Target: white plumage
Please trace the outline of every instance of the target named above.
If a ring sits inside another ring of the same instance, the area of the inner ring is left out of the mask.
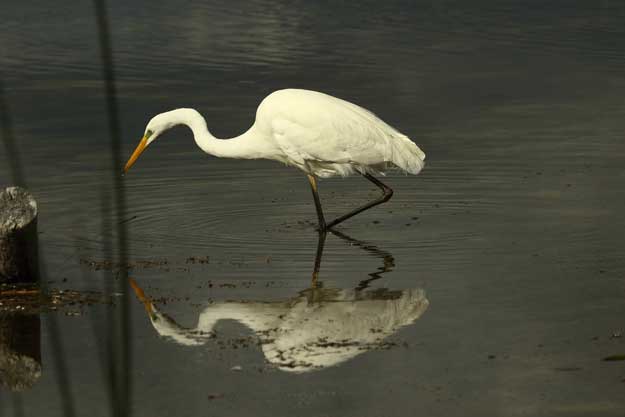
[[[235,320],[250,328],[260,340],[263,353],[268,362],[282,370],[301,373],[337,365],[369,350],[384,347],[384,340],[402,327],[411,324],[425,312],[429,303],[422,289],[412,289],[399,291],[371,290],[365,291],[329,289],[310,289],[287,301],[279,302],[220,302],[209,305],[200,314],[197,326],[192,329],[183,328],[172,319],[159,311],[135,283],[130,281],[138,297],[144,303],[153,327],[162,336],[186,346],[197,346],[207,343],[214,335],[214,326],[221,320]]]
[[[324,228],[315,177],[345,176],[356,173],[362,174],[385,192],[386,199],[366,206],[357,212],[388,200],[390,188],[373,178],[371,174],[383,173],[389,168],[396,167],[408,173],[418,174],[424,166],[425,154],[414,142],[369,111],[352,103],[320,92],[298,89],[286,89],[273,92],[262,101],[258,107],[254,124],[242,135],[226,140],[219,140],[209,132],[204,118],[194,109],[182,108],[159,114],[149,121],[144,136],[125,166],[125,172],[132,166],[142,152],[165,131],[177,125],[187,125],[192,131],[197,145],[206,153],[219,157],[247,159],[266,159],[275,160],[300,169],[309,175],[320,219],[320,228]],[[354,213],[328,224],[328,228],[354,215]]]
[[[307,90],[289,89],[274,92],[261,102],[253,129],[257,129],[261,136],[276,144],[279,150],[274,159],[299,168],[305,172],[319,177],[344,176],[358,172],[384,172],[388,167],[396,166],[412,174],[417,174],[423,168],[425,155],[416,144],[367,110],[349,102],[321,93]]]

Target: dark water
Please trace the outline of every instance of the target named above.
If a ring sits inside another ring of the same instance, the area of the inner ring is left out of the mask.
[[[128,206],[123,219],[111,219],[111,156],[94,10],[90,2],[10,2],[2,6],[0,49],[1,77],[25,176],[40,205],[39,227],[50,287],[114,293],[110,273],[88,264],[105,259],[117,220],[128,226],[131,276],[169,320],[170,337],[160,337],[133,294],[130,306],[130,405],[133,415],[401,416],[536,415],[622,416],[625,412],[625,362],[600,360],[625,351],[625,261],[623,256],[625,225],[625,4],[617,1],[368,2],[219,2],[200,4],[176,0],[167,2],[111,2],[109,9],[124,151],[129,156],[151,115],[180,106],[194,107],[204,114],[212,133],[223,138],[241,133],[252,123],[255,107],[266,94],[281,87],[317,89],[361,104],[414,139],[427,154],[427,168],[416,178],[393,173],[386,178],[396,194],[389,203],[352,219],[338,229],[351,239],[328,235],[318,277],[324,291],[310,291],[317,241],[314,208],[305,176],[272,162],[219,160],[200,153],[185,129],[173,130],[148,150],[126,178]],[[41,378],[30,388],[19,393],[0,389],[0,415],[109,415],[113,405],[108,350],[117,305],[83,308],[78,316],[43,314],[40,329]],[[268,335],[249,326],[249,317],[271,317],[273,331],[309,352],[357,350],[356,354],[333,366],[318,366],[299,373],[279,368],[266,354]],[[321,193],[329,213],[340,214],[375,194],[364,179],[322,180]],[[216,336],[190,331],[217,306],[245,306],[253,308],[216,324]],[[290,334],[306,327],[306,317],[334,324],[313,348]],[[339,346],[340,335],[370,330],[356,345]],[[9,164],[2,148],[0,186],[10,185]],[[194,347],[181,344],[173,336],[186,335],[203,343]],[[392,309],[397,322],[369,323]],[[380,336],[381,344],[367,344],[371,334]]]

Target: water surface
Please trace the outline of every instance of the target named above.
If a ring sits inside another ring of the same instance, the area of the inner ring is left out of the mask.
[[[625,202],[623,161],[625,154],[625,6],[619,2],[385,2],[361,2],[357,7],[333,2],[265,1],[197,4],[180,0],[165,2],[110,2],[109,9],[124,151],[129,156],[151,115],[183,105],[202,111],[212,132],[219,137],[237,136],[252,123],[255,108],[265,95],[278,88],[297,87],[323,91],[365,106],[415,140],[427,155],[427,167],[418,177],[390,174],[385,180],[396,191],[392,201],[346,222],[338,229],[353,240],[329,235],[319,270],[319,284],[328,290],[350,292],[382,270],[364,291],[420,292],[429,304],[420,316],[384,337],[385,348],[369,349],[334,366],[298,373],[284,371],[267,360],[252,328],[238,321],[220,321],[216,337],[199,346],[184,346],[159,336],[137,299],[130,306],[130,405],[133,415],[294,415],[311,416],[622,415],[625,410],[623,362],[602,362],[601,358],[625,352],[625,264],[623,248]],[[27,181],[40,206],[39,229],[50,287],[115,293],[110,272],[95,265],[109,259],[116,222],[123,221],[129,233],[131,275],[159,309],[185,328],[194,328],[201,313],[219,302],[282,304],[310,290],[317,247],[314,206],[304,175],[273,162],[219,160],[200,153],[185,128],[169,132],[149,149],[125,179],[128,205],[124,219],[111,219],[112,202],[110,148],[94,11],[89,2],[62,1],[56,3],[11,1],[3,6],[0,52],[4,92]],[[112,414],[108,355],[115,304],[82,309],[79,315],[41,315],[41,377],[30,389],[17,393],[0,390],[0,415],[23,415]],[[321,180],[321,195],[329,216],[341,214],[376,194],[363,178]],[[9,185],[9,165],[0,163],[0,186]]]

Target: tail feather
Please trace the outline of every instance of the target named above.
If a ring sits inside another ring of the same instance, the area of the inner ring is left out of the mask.
[[[425,153],[411,140],[407,136],[401,135],[395,135],[391,141],[393,149],[392,162],[397,166],[408,173],[416,175],[425,167]]]
[[[352,103],[339,99],[338,102],[348,109],[355,115],[360,118],[376,133],[374,136],[380,140],[380,142],[385,141],[386,146],[384,150],[385,160],[405,171],[412,174],[418,174],[424,167],[425,154],[414,142],[394,128],[383,121],[370,111]],[[384,167],[383,168],[369,166],[363,170],[383,173]],[[392,154],[389,155],[389,149]]]

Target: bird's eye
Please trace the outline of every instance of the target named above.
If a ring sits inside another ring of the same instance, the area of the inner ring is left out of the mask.
[[[153,134],[153,131],[151,130],[147,130],[145,134],[145,137],[148,138]]]

